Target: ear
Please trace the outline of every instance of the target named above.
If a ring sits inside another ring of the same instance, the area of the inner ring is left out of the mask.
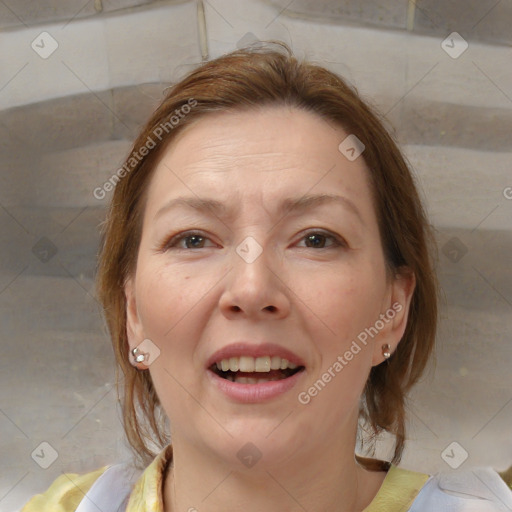
[[[381,320],[384,324],[384,327],[374,339],[372,366],[375,366],[381,363],[386,359],[383,355],[383,346],[389,343],[391,355],[395,351],[404,334],[407,324],[411,301],[416,284],[416,279],[414,274],[409,268],[403,268],[394,276],[389,284],[389,289],[386,300],[382,303],[384,308],[381,315]]]
[[[125,284],[124,290],[126,302],[126,325],[128,342],[130,351],[139,345],[145,338],[139,314],[137,308],[134,277],[130,277]]]

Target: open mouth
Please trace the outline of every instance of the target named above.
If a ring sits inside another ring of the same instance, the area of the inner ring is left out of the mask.
[[[237,383],[244,384],[258,384],[263,382],[276,381],[286,379],[299,372],[305,370],[304,366],[299,366],[289,361],[278,356],[265,356],[256,358],[243,356],[241,357],[233,357],[219,361],[211,365],[209,369],[221,378]]]

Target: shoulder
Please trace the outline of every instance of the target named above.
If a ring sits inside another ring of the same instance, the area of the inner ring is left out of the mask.
[[[490,468],[475,468],[464,471],[443,472],[432,475],[423,487],[408,512],[425,512],[433,510],[441,510],[449,512],[503,512],[512,510],[512,492],[497,472]]]
[[[146,509],[147,504],[154,504],[153,510],[163,510],[161,502],[161,484],[164,474],[164,470],[172,458],[172,446],[168,445],[163,450],[143,472],[132,461],[128,461],[104,467],[87,474],[64,474],[58,477],[46,491],[33,497],[20,512],[96,512],[100,510],[128,510],[136,511],[142,508]],[[136,505],[140,502],[141,506]]]
[[[85,495],[89,490],[97,479],[107,470],[107,466],[89,473],[81,475],[72,473],[60,475],[44,493],[36,495],[22,508],[21,512],[74,512]]]

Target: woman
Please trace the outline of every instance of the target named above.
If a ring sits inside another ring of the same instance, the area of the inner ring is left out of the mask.
[[[286,46],[237,51],[202,65],[173,87],[139,135],[122,169],[105,225],[99,269],[99,290],[122,375],[125,432],[144,470],[140,475],[122,464],[81,476],[62,475],[45,494],[34,497],[23,511],[117,510],[166,512],[235,510],[254,511],[341,511],[506,510],[512,499],[506,486],[492,470],[478,470],[463,478],[435,477],[398,468],[405,441],[405,395],[421,376],[433,350],[437,315],[437,284],[431,256],[432,236],[412,178],[403,157],[377,117],[345,81],[321,67],[297,61]],[[384,430],[396,438],[391,463],[355,455],[358,432],[367,454],[371,454],[372,439]],[[156,458],[151,444],[161,449]]]

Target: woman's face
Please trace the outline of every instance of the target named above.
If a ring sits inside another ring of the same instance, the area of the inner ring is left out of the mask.
[[[149,370],[159,397],[170,420],[173,444],[185,443],[239,465],[246,450],[270,464],[314,451],[336,449],[335,442],[353,444],[360,398],[371,366],[383,362],[382,345],[388,342],[394,350],[404,331],[413,279],[388,279],[364,160],[361,156],[350,162],[337,148],[349,134],[314,115],[297,109],[269,107],[258,111],[212,114],[185,129],[162,156],[149,185],[136,271],[126,286],[129,342],[131,349],[148,339],[154,348]]]

